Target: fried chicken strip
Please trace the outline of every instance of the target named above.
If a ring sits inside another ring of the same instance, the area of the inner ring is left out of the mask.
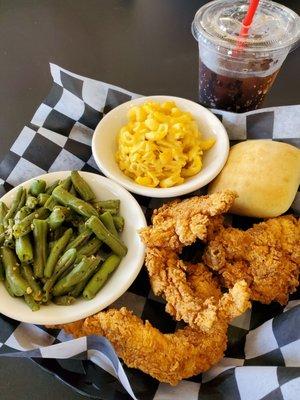
[[[299,284],[300,248],[300,219],[290,215],[271,219],[255,225],[246,231],[242,231],[233,228],[221,229],[214,239],[208,245],[204,257],[204,261],[207,265],[220,274],[226,287],[230,288],[239,280],[244,279],[249,286],[251,293],[251,299],[267,304],[275,300],[283,305],[287,303],[289,294],[294,292]]]
[[[162,295],[166,301],[166,311],[178,321],[182,319],[192,327],[201,329],[206,332],[210,330],[218,318],[228,322],[245,311],[250,306],[248,289],[245,281],[237,282],[233,290],[226,294],[222,295],[219,282],[212,274],[210,270],[203,264],[195,264],[191,265],[180,260],[175,252],[171,250],[155,248],[148,248],[146,252],[146,263],[153,291],[157,295]]]
[[[227,324],[219,319],[209,334],[193,329],[188,326],[171,334],[163,334],[151,325],[148,321],[144,322],[124,307],[119,310],[113,309],[99,313],[82,321],[60,326],[67,332],[77,337],[88,335],[101,335],[107,337],[113,345],[117,353],[129,367],[137,368],[161,381],[175,385],[181,380],[203,372],[207,370],[221,359],[226,347],[227,338],[226,334]]]
[[[154,210],[152,218],[153,225],[141,230],[140,234],[145,244],[149,247],[169,248],[177,251],[181,251],[182,247],[194,243],[197,238],[203,240],[213,236],[214,232],[222,225],[223,221],[221,214],[227,212],[237,196],[236,193],[226,189],[225,191],[205,196],[196,196],[182,201],[176,200],[170,203],[165,204],[157,210]]]

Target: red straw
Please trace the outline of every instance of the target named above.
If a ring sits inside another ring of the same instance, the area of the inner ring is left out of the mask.
[[[243,42],[242,38],[248,35],[248,32],[251,26],[253,19],[253,18],[258,7],[259,3],[260,0],[250,0],[250,2],[249,7],[247,13],[242,22],[243,25],[240,31],[235,52],[242,49],[243,47]]]

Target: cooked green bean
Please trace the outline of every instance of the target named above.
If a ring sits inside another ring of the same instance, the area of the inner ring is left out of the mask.
[[[13,292],[11,287],[7,279],[5,279],[4,284],[5,287],[7,291],[11,297],[15,297],[14,292]]]
[[[44,206],[46,208],[51,211],[55,208],[54,207],[58,205],[58,204],[55,199],[54,199],[52,195],[50,195],[50,196],[47,200]]]
[[[21,198],[16,211],[18,212],[22,207],[24,207],[25,204],[27,200],[27,193],[25,188],[22,193]]]
[[[83,297],[88,300],[93,299],[102,287],[107,280],[109,276],[118,266],[120,264],[121,258],[114,254],[104,261],[104,262],[99,270],[90,280],[86,286],[83,292]]]
[[[127,251],[127,248],[123,242],[118,238],[111,234],[108,230],[100,220],[100,219],[94,216],[92,216],[87,220],[86,225],[87,227],[91,229],[98,238],[111,248],[113,252],[122,257],[126,255]]]
[[[14,218],[15,222],[15,223],[19,223],[20,222],[27,216],[31,213],[31,211],[28,207],[24,206],[16,213],[16,214]]]
[[[44,206],[46,202],[50,197],[50,195],[45,193],[40,193],[38,196],[38,203],[40,206]]]
[[[61,238],[56,241],[49,255],[47,260],[46,265],[44,272],[44,276],[47,278],[50,278],[57,262],[71,238],[73,232],[71,228],[69,228],[63,235]]]
[[[24,298],[26,303],[32,311],[38,311],[40,308],[39,304],[36,302],[31,294],[24,294]]]
[[[98,215],[97,211],[88,203],[83,200],[77,198],[68,192],[60,186],[56,187],[58,188],[55,188],[52,194],[55,200],[64,205],[71,208],[73,210],[79,214],[87,218],[93,215],[96,216]]]
[[[29,193],[36,197],[41,193],[44,193],[46,188],[46,182],[43,180],[33,180],[31,184],[29,189]]]
[[[111,213],[115,215],[116,214],[119,212],[120,204],[120,200],[118,199],[113,199],[109,200],[102,200],[93,202],[93,206],[95,207],[98,212],[102,213],[106,211],[110,211]]]
[[[6,215],[8,211],[8,208],[4,202],[0,201],[0,224],[2,224]]]
[[[71,248],[64,253],[58,261],[55,267],[54,271],[52,275],[46,282],[44,285],[45,297],[47,300],[49,297],[49,295],[52,288],[58,279],[62,276],[64,272],[68,270],[76,260],[76,249],[72,248]]]
[[[46,265],[47,251],[47,240],[48,224],[46,220],[33,219],[33,226],[34,248],[34,260],[33,265],[34,273],[36,277],[41,278],[44,276],[44,270]]]
[[[95,274],[102,259],[99,255],[95,257],[93,256],[90,258],[91,262],[89,269],[86,274],[83,278],[82,281],[75,285],[69,293],[70,296],[77,297],[82,293],[86,285],[92,276]]]
[[[5,226],[6,226],[9,220],[9,219],[14,218],[18,208],[18,206],[22,197],[23,192],[23,188],[21,187],[19,187],[10,208],[4,218],[3,222]]]
[[[13,219],[9,219],[8,222],[8,223],[4,232],[5,238],[4,242],[4,246],[7,246],[13,249],[14,249],[15,244],[13,234],[13,229],[14,223]]]
[[[5,275],[8,282],[11,288],[11,289],[15,296],[22,296],[25,294],[31,294],[32,290],[25,279],[22,276],[20,272],[19,265],[16,258],[15,254],[10,248],[2,246],[0,250],[5,271]]]
[[[79,260],[84,256],[85,256],[89,257],[93,255],[98,251],[102,244],[102,242],[96,237],[94,237],[84,245],[78,249],[77,254],[77,260]]]
[[[57,305],[61,305],[65,306],[73,304],[76,300],[76,298],[69,295],[65,295],[63,296],[58,296],[53,298],[52,301]]]
[[[42,297],[42,290],[40,285],[37,281],[35,277],[32,269],[30,265],[25,263],[21,265],[21,272],[24,278],[25,278],[32,290],[32,295],[35,301],[41,301]]]
[[[28,234],[15,239],[15,250],[18,257],[21,262],[28,262],[32,261],[33,257],[33,251],[30,239]]]
[[[26,207],[27,207],[32,210],[36,208],[38,204],[38,199],[36,197],[28,195],[30,196],[27,197],[26,204],[25,202]]]
[[[122,232],[124,228],[124,218],[122,216],[118,215],[114,216],[113,217],[113,221],[118,232]]]
[[[43,207],[37,209],[30,214],[26,217],[20,222],[14,225],[13,231],[14,233],[15,238],[25,235],[31,231],[31,225],[33,220],[36,219],[40,219],[42,220],[47,218],[49,214],[49,210]]]
[[[71,179],[70,175],[69,177],[65,179],[60,182],[59,186],[68,191],[70,190],[72,182]]]
[[[102,214],[101,214],[99,218],[107,229],[115,236],[118,237],[118,233],[114,224],[114,222],[111,214],[109,214],[111,213],[107,211]]]
[[[57,187],[59,184],[59,180],[56,181],[52,184],[47,187],[45,192],[46,194],[51,195],[52,193],[56,186]]]
[[[72,288],[83,279],[89,269],[91,262],[90,258],[83,257],[81,261],[75,265],[73,269],[63,278],[56,283],[54,287],[52,292],[53,296],[59,296],[68,293],[71,289]]]
[[[85,243],[89,238],[92,234],[92,231],[89,229],[85,227],[84,231],[83,231],[69,243],[66,249],[67,250],[71,248],[75,248],[77,249]]]
[[[62,207],[56,206],[51,213],[47,220],[49,225],[50,230],[55,230],[62,225],[66,218],[65,213]]]
[[[88,184],[77,171],[72,171],[71,173],[71,177],[72,183],[75,188],[76,192],[78,192],[81,198],[85,201],[90,201],[94,199],[95,197],[94,193],[91,188]]]
[[[72,183],[70,190],[69,191],[72,195],[77,196],[77,193],[73,184]]]

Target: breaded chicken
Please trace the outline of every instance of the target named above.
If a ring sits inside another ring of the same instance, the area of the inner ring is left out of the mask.
[[[294,292],[299,284],[300,250],[300,219],[290,215],[271,219],[255,225],[246,231],[242,231],[233,228],[221,229],[214,239],[208,245],[204,257],[204,263],[220,274],[226,287],[230,288],[239,280],[244,279],[249,286],[252,300],[256,300],[266,304],[276,301],[283,305],[287,303],[289,294]]]
[[[165,204],[157,210],[154,210],[152,220],[153,225],[141,230],[140,234],[147,247],[152,247],[169,248],[180,252],[183,247],[194,243],[196,239],[206,240],[213,236],[215,232],[222,225],[223,221],[221,214],[227,212],[237,196],[234,192],[225,189],[225,191],[206,196],[199,196],[186,199],[182,201],[176,200],[170,203]]]
[[[175,385],[181,380],[205,371],[222,358],[226,347],[227,338],[226,334],[227,324],[219,319],[209,334],[188,327],[178,330],[172,334],[163,334],[151,325],[148,321],[144,322],[125,308],[118,310],[113,309],[99,313],[82,321],[60,326],[65,331],[77,337],[89,335],[102,335],[109,339],[118,354],[129,367],[137,368],[161,381]]]

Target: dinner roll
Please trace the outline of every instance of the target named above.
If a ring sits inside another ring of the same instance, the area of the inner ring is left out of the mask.
[[[252,217],[268,218],[280,215],[288,210],[293,201],[300,183],[300,150],[293,146],[285,143],[268,140],[247,140],[231,147],[226,165],[218,176],[209,186],[209,193],[213,193],[225,189],[230,189],[236,191],[239,197],[235,201],[230,211],[236,214]]]

